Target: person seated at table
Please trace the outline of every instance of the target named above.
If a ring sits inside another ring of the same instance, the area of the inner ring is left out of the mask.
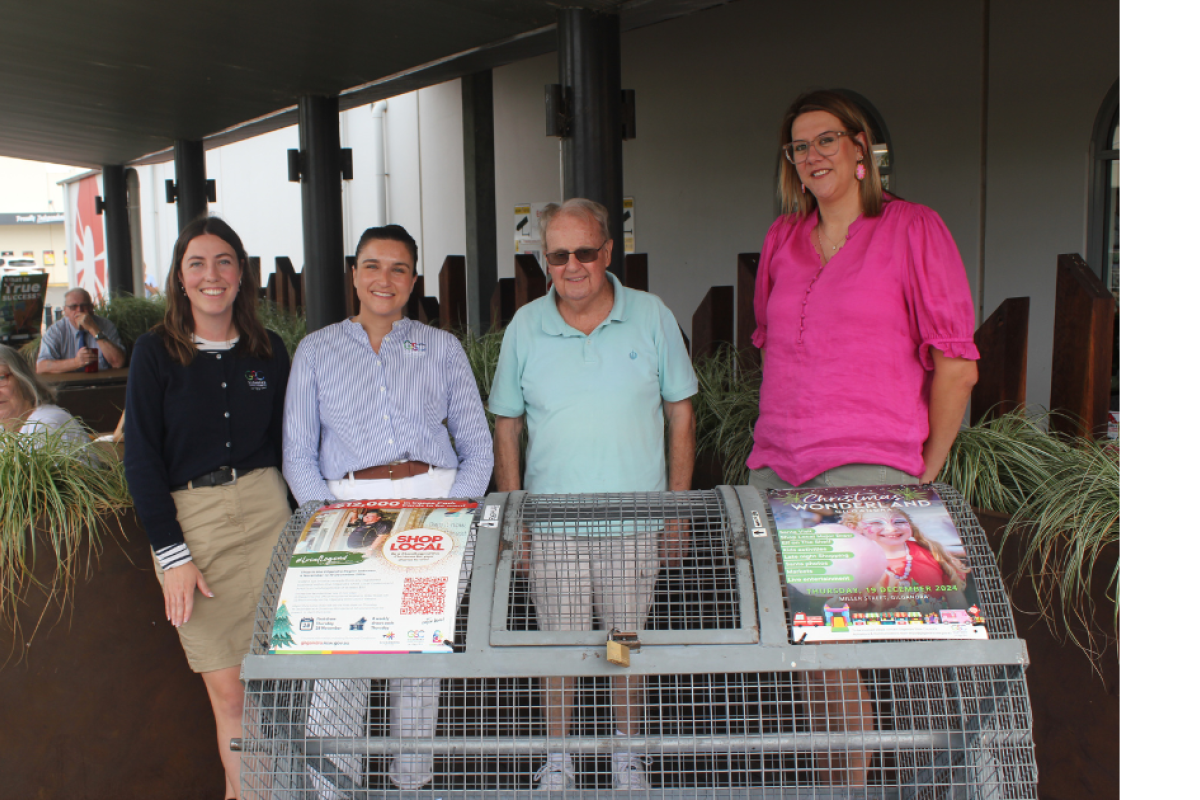
[[[80,422],[64,409],[54,404],[55,390],[38,376],[25,358],[16,350],[6,345],[0,345],[0,425],[6,431],[40,436],[59,435],[72,442],[82,444],[89,441],[88,435]]]
[[[42,337],[36,368],[38,373],[61,373],[84,370],[91,362],[98,362],[98,370],[119,369],[126,364],[126,352],[115,325],[109,320],[95,315],[92,300],[88,292],[81,288],[69,290],[65,296],[64,316],[48,328]]]

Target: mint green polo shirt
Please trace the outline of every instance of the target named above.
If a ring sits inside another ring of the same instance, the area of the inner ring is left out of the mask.
[[[554,290],[520,309],[506,330],[488,404],[491,412],[504,417],[524,417],[529,441],[526,457],[525,489],[538,494],[665,491],[667,487],[663,403],[684,400],[697,392],[697,382],[677,321],[658,296],[624,287],[611,273],[606,273],[614,289],[614,305],[608,317],[588,336],[565,323],[556,306]]]

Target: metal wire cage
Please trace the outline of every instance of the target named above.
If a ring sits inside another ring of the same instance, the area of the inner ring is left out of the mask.
[[[1037,776],[1024,668],[1029,663],[983,531],[957,491],[937,485],[962,537],[991,636],[990,640],[791,644],[788,600],[773,518],[762,494],[745,486],[679,493],[541,496],[518,492],[491,495],[481,503],[471,581],[458,613],[453,654],[268,656],[274,613],[288,558],[315,503],[297,512],[281,536],[260,602],[252,651],[242,667],[247,686],[241,752],[245,798],[419,798],[533,797],[530,792],[549,789],[570,797],[624,796],[625,789],[654,798],[1035,798]],[[612,627],[637,634],[625,667],[605,658]]]

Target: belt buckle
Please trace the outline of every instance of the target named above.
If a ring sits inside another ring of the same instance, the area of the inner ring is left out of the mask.
[[[231,479],[215,485],[225,486],[228,485],[236,485],[238,477],[236,468],[228,467],[222,467],[217,471],[228,471]]]

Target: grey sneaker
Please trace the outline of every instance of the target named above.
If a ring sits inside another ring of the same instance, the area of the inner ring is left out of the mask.
[[[650,786],[646,778],[645,767],[651,763],[651,758],[635,755],[631,753],[615,752],[612,757],[613,790],[648,790]]]
[[[422,754],[406,754],[396,756],[391,763],[389,771],[389,778],[396,787],[405,790],[414,790],[419,789],[432,781],[433,777],[433,756]]]
[[[545,764],[534,776],[538,790],[564,790],[573,789],[575,785],[575,769],[570,755],[563,753],[550,753]]]

